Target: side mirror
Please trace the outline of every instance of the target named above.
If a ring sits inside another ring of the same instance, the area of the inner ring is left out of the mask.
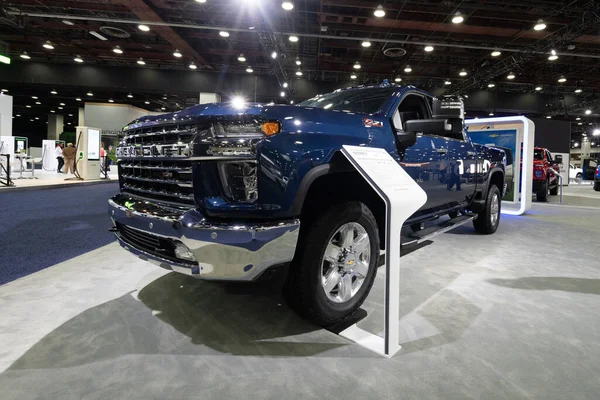
[[[428,119],[426,120],[410,120],[405,123],[404,128],[405,132],[429,134],[441,134],[452,131],[453,126],[448,120],[444,119]]]
[[[412,146],[416,144],[417,138],[417,132],[410,132],[406,131],[398,130],[396,135],[399,146],[403,149],[405,149]]]

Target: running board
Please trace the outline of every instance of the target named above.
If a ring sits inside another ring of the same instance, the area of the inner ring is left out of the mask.
[[[406,238],[410,240],[406,242],[402,243],[402,247],[406,247],[416,245],[422,243],[457,227],[473,221],[476,217],[476,215],[462,215],[439,224],[408,235]]]

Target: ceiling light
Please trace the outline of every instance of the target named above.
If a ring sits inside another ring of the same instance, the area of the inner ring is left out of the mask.
[[[400,77],[396,77],[395,79],[395,83],[396,82],[398,83],[402,81],[402,78]]]
[[[425,46],[424,51],[427,52],[432,52],[434,49],[434,47],[430,45],[426,45],[428,46]]]
[[[114,53],[119,54],[123,54],[123,50],[117,45],[113,50]]]
[[[577,93],[581,93],[582,91],[582,89],[580,88],[578,88],[573,92]]]
[[[177,48],[173,54],[174,57],[181,58],[182,56],[182,54]]]
[[[59,103],[60,106],[64,106],[67,104],[60,102],[62,103]]]
[[[490,111],[489,116],[494,116],[494,114],[495,113],[491,112]]]
[[[256,28],[253,26],[249,26],[248,28],[249,30],[253,30]]]
[[[500,56],[503,53],[499,52],[501,51],[496,50],[492,51],[491,56],[496,57]]]
[[[51,113],[55,113],[57,111],[53,110],[50,110]]]
[[[573,147],[574,145],[574,147],[578,147],[579,144],[578,143],[574,143]]]
[[[88,91],[87,93],[87,97],[88,96],[92,97],[93,95],[94,94],[90,91]]]
[[[230,36],[229,32],[225,31],[221,31],[220,30],[219,35],[222,37],[226,38]]]
[[[588,115],[589,115],[593,112],[589,109],[587,109],[586,111],[585,109],[585,114]]]
[[[62,20],[63,24],[70,26],[73,26],[74,24],[74,23],[68,20]]]
[[[384,10],[382,5],[378,5],[375,11],[374,12],[374,16],[380,18],[384,17],[386,14]]]
[[[79,98],[74,99],[77,101],[82,101],[82,99],[78,97]]]
[[[559,83],[563,83],[566,82],[567,79],[563,76],[561,76],[558,80]]]
[[[494,83],[490,83],[486,86],[489,88],[491,88],[495,87],[495,84]]]
[[[39,117],[35,117],[35,120],[39,120]]]
[[[507,79],[511,80],[515,78],[515,74],[512,72],[511,72],[507,75]]]
[[[584,124],[581,122],[579,122],[578,125],[580,125],[580,126]]]
[[[541,86],[536,86],[535,89],[536,91],[540,91],[544,88]]]
[[[4,93],[8,92],[8,89],[0,89],[1,94],[2,93]]]
[[[593,136],[600,136],[600,129],[594,129],[593,132]]]
[[[164,111],[167,109],[165,107],[161,107],[161,110]]]
[[[295,74],[298,76],[302,76],[303,74],[301,70],[297,70]]]
[[[31,105],[26,105],[26,108],[31,108]]]
[[[253,73],[253,70],[249,65],[246,70],[247,73]]]
[[[349,77],[354,80],[355,79],[357,79],[357,75],[355,74],[353,74]]]
[[[549,115],[545,117],[547,118],[545,119],[549,119],[553,118]]]
[[[129,98],[133,98],[133,96],[130,92],[127,96]]]
[[[145,65],[146,64],[144,60],[142,60],[144,59],[140,57],[137,61],[137,64],[141,65]]]
[[[36,100],[39,98],[36,96],[31,96],[32,99]]]
[[[294,100],[291,100],[290,103],[291,104],[293,105],[294,104]]]
[[[459,73],[459,75],[464,77],[465,76],[468,74],[466,70],[463,68]]]
[[[151,103],[147,100],[143,103],[145,104],[149,104]]]
[[[534,27],[534,30],[539,31],[543,30],[547,27],[543,20],[541,19],[539,19],[537,23]]]
[[[447,80],[443,83],[446,85],[450,85],[453,83],[449,80]]]
[[[111,97],[108,101],[110,103],[114,103],[114,101]]]
[[[54,48],[54,47],[51,43],[50,41],[46,41],[43,45],[43,47],[49,50],[53,50]]]
[[[36,102],[35,104],[37,105],[41,105],[41,102],[37,101]]]
[[[297,66],[300,66],[302,63],[300,59],[298,58],[300,57],[297,57],[295,62]]]
[[[89,31],[89,33],[99,39],[100,40],[105,41],[109,40],[106,37],[97,32],[93,31]]]
[[[201,3],[206,3],[206,0],[195,0],[196,2]]]
[[[22,58],[28,60],[31,58],[26,51],[22,51],[24,52],[19,56]]]
[[[281,3],[283,4],[281,5],[284,10],[289,11],[293,9],[294,7],[293,3],[289,1],[285,1]]]
[[[141,24],[137,26],[140,31],[146,32],[150,31],[150,27],[146,25]]]
[[[581,120],[581,117],[576,117],[576,120],[579,121]]]
[[[68,114],[69,117],[73,117],[73,114]]]
[[[83,63],[83,60],[78,54],[74,59],[75,62],[79,63]]]
[[[271,54],[271,58],[276,59],[278,55],[279,54],[275,51],[274,50]]]
[[[193,62],[189,64],[189,68],[193,70],[196,70],[197,69],[197,65],[196,67],[195,62],[194,64]]]
[[[247,61],[246,60],[246,57],[242,54],[244,53],[240,53],[240,55],[238,57],[238,61],[243,62]]]
[[[464,17],[462,16],[460,12],[457,11],[452,19],[452,23],[457,24],[459,24],[463,22],[464,21]]]
[[[353,66],[354,69],[361,69],[361,66],[359,62],[357,61]]]
[[[284,82],[282,86],[284,87],[282,88],[288,88],[288,86],[289,86],[287,82]]]
[[[54,95],[58,94],[57,93],[56,90],[52,90],[50,93]]]
[[[367,41],[364,41],[361,43],[362,47],[369,48],[367,47],[371,47],[372,43],[371,45],[371,42]]]
[[[292,42],[298,42],[298,40],[299,40],[297,36],[292,36],[294,35],[290,36],[289,37],[289,41]]]
[[[281,93],[280,91],[280,96],[283,97],[287,96],[286,95],[286,94],[283,90]]]
[[[408,73],[412,72],[412,68],[408,65],[406,65],[405,69],[404,67],[404,72],[407,73]]]

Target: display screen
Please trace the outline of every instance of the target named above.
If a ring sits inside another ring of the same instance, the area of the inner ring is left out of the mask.
[[[88,129],[88,138],[87,145],[88,143],[87,156],[87,160],[100,160],[100,130],[94,129]]]

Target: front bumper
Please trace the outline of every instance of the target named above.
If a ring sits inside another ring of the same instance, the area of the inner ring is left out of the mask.
[[[115,234],[122,247],[143,259],[165,268],[201,279],[233,281],[251,281],[257,279],[263,272],[271,267],[289,262],[294,256],[298,239],[300,222],[295,220],[261,223],[210,223],[199,210],[179,210],[165,208],[151,202],[120,194],[109,200],[109,214],[113,222]],[[193,256],[193,259],[176,259],[172,256],[161,256],[162,249],[151,248],[155,240],[164,243],[183,244]],[[125,232],[133,232],[142,239],[137,240],[129,239]]]

